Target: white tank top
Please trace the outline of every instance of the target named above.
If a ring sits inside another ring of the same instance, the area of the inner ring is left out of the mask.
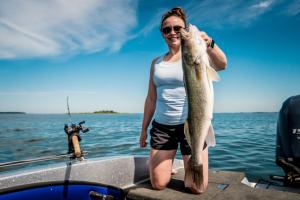
[[[182,61],[181,59],[176,62],[167,62],[163,61],[163,55],[157,59],[157,60],[154,66],[154,74],[153,79],[156,86],[157,96],[156,105],[156,109],[154,117],[155,121],[162,124],[169,125],[176,125],[184,123],[186,121],[188,113],[188,106],[184,84],[183,80],[183,76]]]
[[[157,96],[156,104],[156,108],[154,116],[155,121],[161,124],[168,125],[176,125],[185,123],[188,115],[188,105],[186,93],[184,85],[183,76],[182,61],[181,59],[176,62],[167,62],[163,61],[163,56],[159,57],[154,65],[154,74],[153,79],[156,86]],[[206,143],[208,147],[216,145],[214,131],[211,125],[206,138]]]

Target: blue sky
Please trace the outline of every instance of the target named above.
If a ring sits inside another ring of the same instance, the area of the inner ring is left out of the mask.
[[[0,111],[22,111],[30,113],[66,113],[66,97],[69,96],[71,112],[91,112],[96,110],[109,109],[121,112],[142,112],[147,91],[150,65],[152,58],[166,52],[167,48],[158,29],[161,16],[166,10],[176,6],[182,6],[186,11],[189,22],[208,33],[224,51],[228,60],[227,69],[219,73],[222,81],[215,83],[215,112],[233,112],[278,111],[283,101],[290,96],[300,94],[300,1],[267,0],[263,1],[250,0],[246,1],[230,0],[226,1],[216,0],[192,1],[172,0],[168,1],[152,0],[125,0],[99,1],[70,0],[62,1],[54,0],[44,1],[32,0],[22,1],[12,0],[8,1],[0,0]]]

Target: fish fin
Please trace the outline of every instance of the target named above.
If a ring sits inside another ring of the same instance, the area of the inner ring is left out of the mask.
[[[185,171],[185,176],[184,181],[185,187],[190,188],[192,189],[200,192],[204,190],[203,172],[203,165],[195,167],[188,166],[186,172]]]
[[[205,140],[207,144],[207,145],[211,146],[215,146],[216,144],[214,130],[212,124],[211,124],[208,131],[208,135],[206,136],[206,140]]]
[[[191,146],[191,142],[190,138],[189,127],[187,120],[184,124],[184,133],[187,141],[190,146]]]
[[[210,77],[212,81],[219,81],[220,79],[219,75],[218,74],[215,70],[215,69],[210,66],[207,65],[207,71],[206,69],[208,77]]]

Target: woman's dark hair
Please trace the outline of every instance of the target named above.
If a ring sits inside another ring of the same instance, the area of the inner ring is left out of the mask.
[[[181,18],[184,22],[186,27],[186,16],[184,10],[180,7],[175,7],[165,13],[162,17],[160,28],[161,31],[162,29],[163,22],[169,17],[174,16]]]

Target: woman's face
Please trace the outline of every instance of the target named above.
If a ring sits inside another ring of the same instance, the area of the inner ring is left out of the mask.
[[[162,34],[168,46],[172,47],[176,47],[180,46],[181,42],[181,40],[180,33],[178,29],[183,28],[185,28],[185,24],[183,20],[180,18],[176,16],[171,16],[164,20],[164,21],[162,25]]]

